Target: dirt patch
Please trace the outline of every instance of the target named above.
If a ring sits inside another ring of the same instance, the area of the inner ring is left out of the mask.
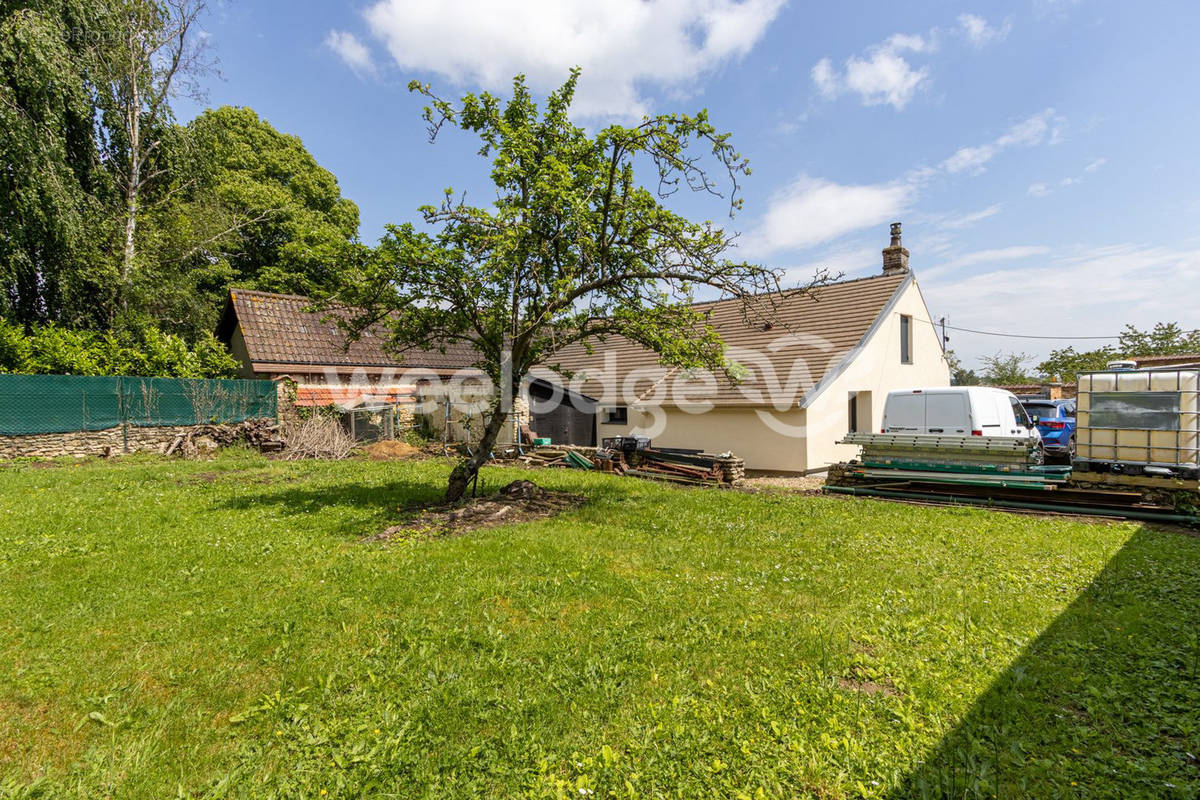
[[[743,479],[738,488],[754,491],[767,489],[803,493],[819,493],[825,482],[825,475],[793,476],[776,476],[754,476]]]
[[[583,505],[587,501],[584,496],[544,489],[527,480],[518,480],[507,485],[496,494],[449,506],[443,505],[430,507],[407,520],[363,541],[382,541],[451,535],[500,525],[552,517],[560,513]]]
[[[374,442],[362,448],[363,453],[372,460],[381,461],[400,460],[418,457],[424,455],[422,450],[405,442],[396,440]]]

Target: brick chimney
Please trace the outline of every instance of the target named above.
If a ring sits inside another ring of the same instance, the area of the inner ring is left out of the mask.
[[[901,222],[891,223],[891,244],[882,251],[883,259],[883,275],[906,274],[909,270],[909,251],[901,245]]]

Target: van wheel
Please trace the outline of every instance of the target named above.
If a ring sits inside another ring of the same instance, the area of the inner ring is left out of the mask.
[[[1046,460],[1046,455],[1043,442],[1039,442],[1036,447],[1036,448],[1032,454],[1031,459],[1034,466],[1041,466],[1045,464]]]

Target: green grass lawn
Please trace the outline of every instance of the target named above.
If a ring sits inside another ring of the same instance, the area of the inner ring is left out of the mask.
[[[0,469],[0,796],[149,798],[188,797],[1143,797],[1200,797],[1200,539],[1176,531],[830,498],[683,489],[572,471],[486,470],[490,488],[518,476],[588,495],[592,502],[561,517],[433,540],[361,543],[396,520],[404,507],[438,497],[447,463],[281,463],[234,451],[211,463],[147,460]]]

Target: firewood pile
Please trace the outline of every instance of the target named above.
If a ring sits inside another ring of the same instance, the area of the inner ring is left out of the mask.
[[[193,456],[212,452],[221,447],[244,443],[263,452],[278,452],[284,449],[285,443],[281,437],[279,427],[274,420],[264,418],[247,420],[238,423],[216,424],[195,426],[177,435],[165,450],[165,455],[176,455]]]

